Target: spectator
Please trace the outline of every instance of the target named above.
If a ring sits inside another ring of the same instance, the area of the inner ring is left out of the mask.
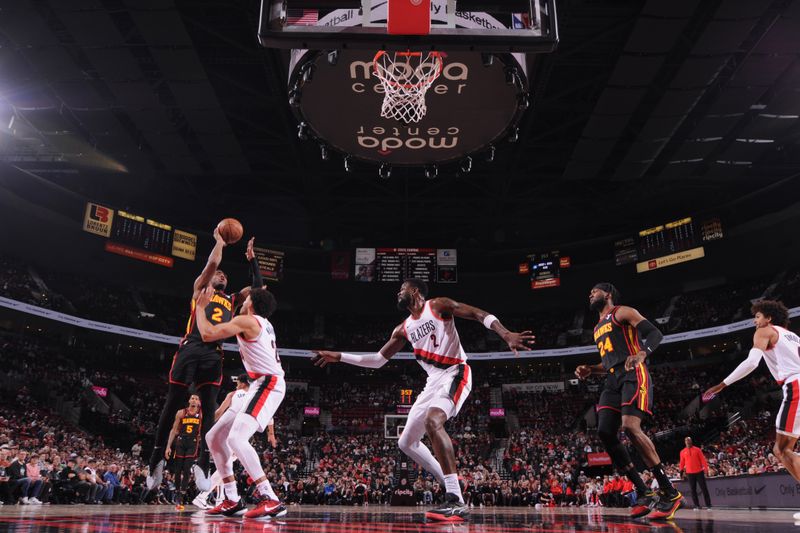
[[[706,459],[700,448],[694,446],[691,438],[686,436],[685,441],[686,447],[681,451],[679,469],[681,473],[685,472],[688,476],[691,489],[694,506],[695,509],[699,509],[699,500],[697,490],[697,484],[699,483],[702,490],[707,510],[711,508],[711,502],[705,479],[705,475],[708,471],[708,464]]]

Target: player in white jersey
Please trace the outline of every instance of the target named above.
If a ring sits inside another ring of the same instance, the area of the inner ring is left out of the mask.
[[[416,358],[428,375],[425,387],[410,410],[406,424],[398,443],[401,450],[429,472],[445,487],[446,495],[444,505],[425,514],[429,519],[447,521],[462,521],[468,513],[457,478],[456,460],[451,440],[444,428],[446,421],[457,415],[472,388],[472,375],[454,323],[454,317],[476,320],[502,337],[513,351],[528,349],[535,337],[528,331],[518,333],[507,330],[496,317],[480,309],[443,297],[427,300],[428,288],[424,281],[412,277],[402,284],[397,303],[399,309],[410,312],[409,317],[394,329],[389,340],[377,354],[361,355],[328,351],[316,351],[315,365],[322,367],[339,361],[367,368],[379,368],[401,350],[407,341],[412,344]],[[434,455],[421,441],[427,432],[434,450]]]
[[[770,300],[760,300],[751,307],[756,328],[753,339],[753,346],[747,359],[740,364],[733,372],[720,383],[708,389],[703,396],[703,401],[709,401],[724,388],[750,374],[758,365],[761,358],[765,360],[770,372],[783,389],[783,399],[776,421],[776,440],[773,452],[794,478],[800,482],[800,457],[794,453],[794,447],[800,435],[800,358],[800,337],[787,329],[789,325],[789,312],[782,302]]]
[[[197,326],[205,342],[236,336],[243,365],[251,381],[247,394],[242,400],[243,409],[238,412],[226,411],[208,434],[207,442],[225,484],[225,499],[221,505],[206,512],[213,515],[236,516],[243,515],[247,518],[267,519],[286,514],[286,509],[274,492],[264,472],[257,453],[249,441],[254,433],[265,431],[284,397],[286,389],[284,374],[277,351],[274,328],[268,319],[277,306],[274,296],[266,288],[255,288],[250,291],[241,308],[241,313],[229,322],[214,325],[205,317],[197,320]],[[248,511],[243,499],[239,497],[234,476],[229,461],[231,452],[236,454],[247,473],[254,481],[257,491],[263,498],[256,508]],[[209,291],[203,291],[196,304],[200,309],[208,304],[212,295]]]

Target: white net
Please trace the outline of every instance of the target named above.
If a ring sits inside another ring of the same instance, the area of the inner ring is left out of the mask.
[[[427,90],[431,87],[443,70],[443,61],[442,54],[438,52],[393,52],[379,51],[374,58],[373,67],[374,75],[379,78],[384,92],[384,98],[381,109],[381,116],[385,118],[394,119],[404,123],[418,122],[426,115],[427,109],[425,98]]]

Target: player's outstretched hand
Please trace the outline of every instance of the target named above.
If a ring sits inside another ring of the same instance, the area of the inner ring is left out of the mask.
[[[214,289],[210,286],[201,290],[196,301],[196,308],[204,309],[210,302],[214,294]]]
[[[714,399],[720,391],[721,392],[725,387],[725,383],[721,383],[716,385],[709,388],[703,393],[702,398],[703,403],[707,403]]]
[[[214,228],[213,235],[213,236],[215,240],[218,244],[222,243],[222,246],[226,246],[227,244],[221,235],[219,231],[219,227],[218,226]]]
[[[531,331],[524,331],[520,333],[509,331],[504,339],[507,343],[510,349],[518,356],[518,350],[529,350],[535,342],[535,335],[533,335]]]
[[[254,237],[251,237],[248,242],[247,244],[246,251],[246,257],[248,261],[250,261],[255,258],[254,249]]]
[[[627,358],[625,362],[625,370],[628,371],[632,370],[646,359],[647,354],[643,351],[639,351],[636,355],[632,355]]]
[[[320,350],[313,350],[314,355],[316,356],[312,359],[312,363],[316,366],[323,368],[329,364],[339,362],[341,359],[341,353],[337,352]]]
[[[585,380],[593,373],[589,365],[580,365],[576,368],[575,373],[576,377],[581,380]]]

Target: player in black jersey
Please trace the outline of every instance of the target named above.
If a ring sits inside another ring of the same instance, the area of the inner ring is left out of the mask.
[[[173,418],[176,412],[185,401],[187,390],[192,383],[200,400],[203,417],[200,429],[201,438],[198,462],[201,472],[207,472],[209,461],[208,449],[205,443],[205,435],[213,424],[217,397],[222,378],[222,342],[204,342],[195,324],[195,301],[201,291],[210,285],[215,291],[212,301],[206,308],[207,318],[213,323],[227,322],[232,318],[233,298],[224,292],[228,281],[225,273],[218,269],[225,242],[216,228],[213,234],[216,243],[203,270],[194,283],[190,317],[183,337],[175,354],[169,373],[168,392],[155,434],[154,448],[149,461],[150,473],[147,478],[147,487],[150,491],[160,485],[165,463],[164,452]]]
[[[636,487],[637,501],[630,512],[635,519],[647,515],[653,518],[671,519],[682,503],[682,494],[675,489],[666,475],[655,447],[641,428],[642,419],[652,414],[653,388],[647,364],[647,356],[653,353],[663,338],[661,332],[634,308],[616,305],[620,294],[611,283],[599,283],[590,291],[590,308],[599,313],[599,320],[594,330],[594,340],[600,353],[601,363],[596,365],[579,365],[574,374],[583,380],[594,374],[606,374],[606,381],[597,407],[598,435],[616,467],[627,475]],[[659,483],[659,493],[652,492],[643,482],[626,449],[618,437],[621,427]]]
[[[174,452],[173,465],[174,479],[177,495],[177,509],[183,511],[186,498],[186,490],[190,475],[190,470],[200,451],[200,435],[203,415],[201,409],[200,397],[195,393],[190,396],[188,407],[177,411],[173,425],[169,435],[165,453],[165,459],[172,457]]]

